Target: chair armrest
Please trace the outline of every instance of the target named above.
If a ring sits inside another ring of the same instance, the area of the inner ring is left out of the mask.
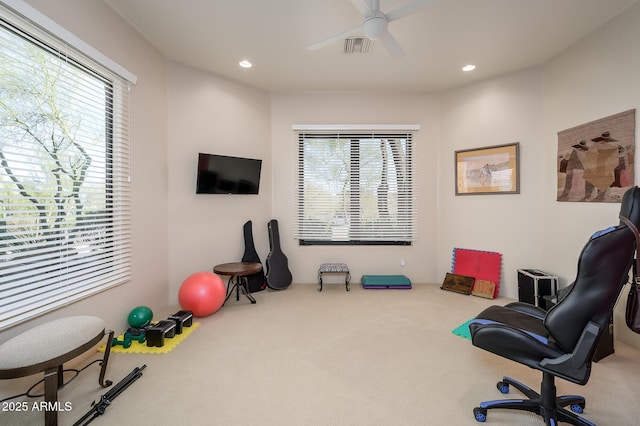
[[[586,383],[588,377],[590,361],[589,357],[594,353],[594,349],[598,341],[600,330],[597,324],[590,321],[584,329],[572,353],[566,354],[555,359],[545,358],[539,364],[550,371],[558,373],[562,376],[567,377],[580,384]]]

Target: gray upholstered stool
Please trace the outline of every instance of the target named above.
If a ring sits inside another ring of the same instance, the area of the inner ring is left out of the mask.
[[[104,321],[99,318],[90,316],[78,316],[64,318],[48,322],[35,327],[7,341],[0,346],[0,379],[11,379],[26,376],[44,371],[44,397],[47,407],[53,407],[52,411],[45,411],[45,425],[57,425],[58,389],[63,387],[63,364],[94,347],[108,334],[108,339],[104,356],[101,362],[101,369],[99,377],[99,384],[103,387],[111,386],[111,382],[104,379],[114,331],[106,331]]]

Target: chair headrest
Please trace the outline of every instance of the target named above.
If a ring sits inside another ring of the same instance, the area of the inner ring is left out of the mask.
[[[620,211],[620,215],[625,217],[628,219],[640,229],[640,189],[637,185],[625,192],[622,199]]]

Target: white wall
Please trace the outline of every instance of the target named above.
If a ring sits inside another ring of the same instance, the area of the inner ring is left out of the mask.
[[[501,252],[503,256],[502,295],[517,298],[517,268],[538,268],[559,276],[562,288],[575,278],[578,255],[584,244],[595,231],[618,223],[619,203],[562,203],[556,201],[556,181],[557,132],[597,119],[637,107],[640,99],[640,77],[637,72],[640,62],[635,44],[640,37],[640,5],[635,5],[591,35],[560,54],[545,65],[454,90],[442,94],[442,133],[439,165],[438,269],[440,276],[450,268],[450,252],[452,245]],[[454,173],[453,154],[455,150],[507,143],[520,141],[521,194],[517,195],[454,196]],[[627,330],[624,324],[623,310],[626,299],[626,288],[616,309],[615,330],[617,338],[640,348],[640,337]]]
[[[269,94],[171,61],[168,65],[168,118],[169,224],[168,228],[169,248],[169,304],[176,304],[179,286],[190,274],[200,271],[211,271],[215,264],[240,261],[244,251],[243,226],[247,220],[252,220],[255,245],[263,264],[269,249],[266,226],[271,214],[271,159]],[[261,183],[258,195],[195,194],[197,157],[199,152],[262,159]]]
[[[609,204],[561,203],[555,202],[555,169],[557,150],[557,132],[597,119],[638,107],[640,102],[640,60],[637,43],[640,38],[640,4],[636,4],[597,31],[562,53],[544,67],[543,141],[545,147],[544,196],[542,200],[545,237],[543,242],[544,266],[560,275],[567,284],[576,276],[575,261],[583,244],[594,231],[618,223],[619,204]],[[623,313],[628,287],[623,290],[614,318],[616,338],[640,348],[640,336],[631,333],[625,326]],[[635,179],[638,186],[638,160],[635,161]],[[636,158],[640,148],[636,130]]]
[[[438,275],[442,276],[452,268],[452,248],[457,247],[502,253],[502,272],[500,286],[500,295],[517,299],[517,268],[540,268],[542,264],[541,242],[545,233],[541,229],[541,214],[540,195],[543,172],[543,146],[540,138],[542,95],[542,72],[538,67],[447,92],[442,95],[442,133],[438,175],[439,179],[438,254]],[[455,151],[517,142],[520,146],[520,194],[474,195],[455,195]]]
[[[140,303],[159,309],[176,302],[179,285],[189,273],[210,269],[216,263],[237,260],[243,253],[242,223],[253,219],[256,246],[264,260],[269,248],[265,225],[270,218],[279,219],[283,247],[296,283],[315,283],[319,263],[335,261],[349,264],[356,282],[363,273],[404,273],[417,283],[440,282],[451,266],[451,249],[458,246],[503,253],[502,295],[517,297],[516,268],[539,268],[560,275],[562,286],[573,280],[578,252],[592,231],[616,223],[619,204],[557,203],[555,174],[558,131],[637,106],[640,93],[636,42],[640,39],[640,5],[636,5],[547,64],[437,95],[333,93],[268,94],[176,63],[168,63],[151,46],[101,2],[76,0],[29,0],[37,8],[139,76],[139,82],[132,92],[134,224],[133,281],[0,334],[0,340],[51,317],[88,313],[101,316],[115,329],[125,328],[127,311]],[[291,124],[334,124],[354,123],[373,124],[416,123],[423,127],[416,135],[419,226],[419,240],[411,247],[299,247],[293,237],[295,222],[296,142]],[[454,150],[520,141],[521,194],[517,195],[454,196]],[[264,159],[261,192],[259,196],[195,196],[195,155],[200,151]],[[616,334],[635,345],[640,339],[626,332],[618,311]],[[400,267],[399,259],[406,259],[406,267]]]
[[[316,283],[319,264],[327,262],[345,263],[349,266],[353,282],[358,283],[362,274],[404,274],[417,283],[434,282],[439,279],[436,274],[437,202],[436,204],[438,143],[440,137],[438,104],[436,96],[426,95],[394,94],[323,93],[293,94],[280,93],[272,95],[272,147],[273,163],[278,165],[273,170],[273,216],[279,220],[282,247],[289,260],[289,264],[295,283]],[[411,246],[299,246],[297,240],[293,239],[296,220],[297,138],[292,129],[292,124],[420,124],[422,129],[415,133],[415,144],[418,215],[418,240]],[[405,259],[405,267],[400,266],[400,259]]]
[[[619,203],[560,203],[555,201],[556,187],[555,171],[557,152],[557,132],[597,119],[638,107],[640,99],[640,58],[637,53],[637,41],[640,37],[640,4],[629,9],[621,16],[611,21],[601,29],[562,53],[544,67],[544,99],[543,110],[544,116],[543,139],[545,148],[544,215],[544,225],[548,236],[544,242],[545,260],[548,266],[570,281],[575,275],[575,266],[563,261],[567,253],[577,253],[592,231],[618,223]]]
[[[165,63],[164,58],[145,40],[107,6],[100,1],[60,0],[53,2],[45,0],[30,0],[30,4],[85,41],[138,76],[138,84],[133,87],[131,95],[131,150],[133,219],[132,228],[132,281],[0,333],[0,342],[46,320],[73,315],[95,315],[104,319],[109,327],[120,331],[126,328],[128,312],[135,306],[146,305],[155,310],[166,308],[168,293],[167,266],[167,179],[166,166],[167,150],[166,123],[167,109]]]

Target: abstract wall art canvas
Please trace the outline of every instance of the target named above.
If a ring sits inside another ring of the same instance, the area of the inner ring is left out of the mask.
[[[635,109],[633,109],[597,120],[572,128],[558,132],[557,181],[557,201],[568,202],[620,202],[625,191],[634,185],[635,125]]]

